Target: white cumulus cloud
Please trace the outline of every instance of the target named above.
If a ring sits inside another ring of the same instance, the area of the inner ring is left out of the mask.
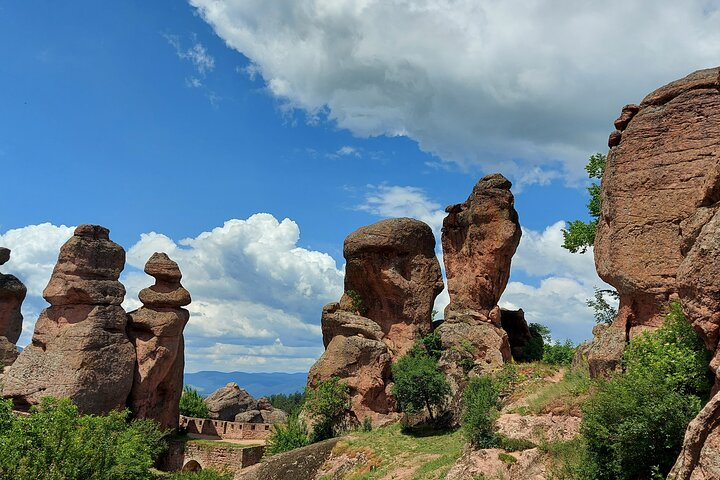
[[[222,0],[189,0],[227,45],[251,59],[250,73],[263,78],[269,91],[288,108],[303,109],[313,121],[323,117],[359,136],[406,135],[418,141],[421,148],[450,161],[502,171],[518,182],[544,184],[560,176],[573,181],[584,176],[583,166],[589,154],[603,149],[613,120],[625,103],[638,102],[654,88],[698,69],[716,66],[720,52],[720,13],[717,0],[631,2],[620,0],[601,2],[534,0],[519,4],[500,0]]]

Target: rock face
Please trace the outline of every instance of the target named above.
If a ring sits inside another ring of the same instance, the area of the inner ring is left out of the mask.
[[[209,418],[218,420],[235,421],[236,416],[241,413],[251,410],[257,410],[257,402],[247,391],[239,387],[237,383],[232,382],[217,390],[204,400],[208,408]]]
[[[434,252],[435,242],[431,228],[418,220],[406,218],[384,220],[357,230],[346,238],[344,248],[346,262],[345,291],[339,303],[325,305],[321,319],[325,352],[311,369],[308,378],[308,386],[314,388],[322,381],[338,376],[350,386],[352,416],[359,421],[369,417],[376,425],[394,413],[394,403],[390,395],[392,361],[408,351],[419,337],[431,331],[431,315],[435,298],[443,289],[440,267]]]
[[[359,314],[371,320],[379,326],[384,335],[384,340],[394,356],[402,355],[413,345],[419,333],[426,334],[431,330],[431,317],[434,300],[443,289],[440,267],[435,254],[435,239],[429,226],[418,220],[406,218],[384,220],[359,229],[349,235],[344,242],[344,256],[346,260],[345,293],[340,302],[341,309]]]
[[[483,321],[488,320],[506,286],[509,279],[511,260],[520,241],[521,233],[517,212],[514,208],[514,198],[510,190],[511,182],[498,173],[482,178],[475,186],[471,194],[464,203],[453,205],[446,208],[447,216],[443,221],[442,236],[443,256],[446,272],[450,302],[445,311],[446,321],[449,311],[472,315]]]
[[[511,259],[517,248],[521,234],[517,213],[514,208],[514,198],[510,190],[511,182],[498,173],[482,178],[464,203],[447,207],[442,230],[443,257],[446,269],[450,302],[445,311],[445,322],[437,328],[445,349],[463,350],[471,354],[479,369],[490,369],[498,367],[511,358],[511,350],[507,334],[502,328],[501,312],[497,304],[509,278]]]
[[[720,262],[718,240],[720,199],[720,68],[713,68],[696,72],[662,87],[648,95],[638,106],[626,106],[616,123],[601,188],[602,213],[599,221],[594,253],[597,270],[601,278],[616,288],[620,295],[619,312],[614,324],[607,331],[614,329],[627,339],[646,329],[661,325],[663,304],[678,299],[697,331],[701,333],[708,348],[716,353],[710,365],[716,373],[720,363],[717,352],[720,323]],[[683,451],[669,478],[684,479],[717,478],[712,456],[717,449],[717,426],[720,421],[720,403],[715,396],[704,408],[687,430]]]
[[[662,321],[662,306],[685,289],[692,288],[680,273],[683,262],[691,264],[682,270],[683,274],[697,271],[699,257],[707,254],[699,244],[703,230],[708,231],[720,196],[720,162],[717,144],[720,133],[720,98],[718,90],[718,68],[696,72],[661,88],[647,96],[639,106],[627,105],[615,123],[620,138],[610,150],[601,188],[602,212],[598,226],[594,252],[597,270],[601,278],[616,288],[620,295],[620,305],[615,327],[625,330],[630,337],[645,329],[658,327]],[[688,299],[687,291],[681,295]]]
[[[11,365],[15,360],[18,354],[15,344],[21,335],[23,317],[21,313],[21,306],[27,292],[26,288],[14,275],[4,274],[0,273],[0,367]],[[10,258],[10,249],[0,247],[0,265],[4,265]]]
[[[82,412],[97,414],[124,408],[132,385],[135,360],[135,351],[126,334],[127,316],[121,305],[126,290],[118,280],[125,263],[125,251],[109,239],[109,230],[95,225],[81,225],[76,229],[73,237],[61,248],[57,264],[43,296],[52,305],[42,312],[37,322],[31,344],[23,351],[4,377],[3,396],[12,398],[17,408],[24,408],[38,403],[43,396],[70,397]]]
[[[183,387],[184,352],[183,330],[189,319],[189,312],[183,308],[191,302],[190,294],[180,283],[182,276],[178,265],[163,253],[154,253],[145,265],[145,272],[155,278],[155,284],[139,292],[139,297],[144,306],[128,314],[127,332],[137,354],[133,384],[128,403],[131,410],[136,417],[155,420],[164,429],[174,429],[178,428],[179,402]]]

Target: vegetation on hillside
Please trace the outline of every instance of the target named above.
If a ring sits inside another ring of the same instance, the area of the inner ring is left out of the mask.
[[[319,383],[317,387],[313,389],[307,388],[306,393],[305,409],[313,419],[313,428],[309,438],[312,443],[333,437],[347,429],[345,422],[346,413],[350,406],[349,387],[336,376]]]
[[[269,396],[269,401],[273,407],[282,410],[291,415],[299,413],[305,401],[305,394],[300,392],[296,392],[288,395],[284,394],[273,394]]]

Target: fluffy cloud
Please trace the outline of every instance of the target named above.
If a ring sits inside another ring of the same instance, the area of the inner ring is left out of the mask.
[[[123,306],[129,311],[140,306],[137,296],[139,290],[152,284],[152,278],[141,272],[148,258],[156,251],[164,251],[179,264],[183,273],[183,283],[192,294],[191,320],[186,329],[187,371],[215,368],[222,370],[242,369],[248,371],[305,371],[323,352],[319,319],[323,304],[338,299],[342,291],[343,274],[329,254],[297,247],[300,234],[298,225],[289,219],[279,221],[269,214],[256,214],[245,220],[230,219],[223,226],[177,242],[162,234],[153,232],[141,235],[140,240],[127,251],[127,269],[120,278],[128,290]],[[72,235],[73,228],[43,224],[9,231],[0,236],[0,244],[13,249],[12,259],[2,270],[16,275],[28,285],[29,295],[23,307],[25,322],[21,346],[29,343],[34,322],[46,304],[41,295],[55,264],[60,246]]]
[[[720,41],[720,13],[716,0],[633,2],[614,0],[606,2],[534,0],[521,5],[499,0],[290,0],[269,2],[262,0],[189,0],[225,43],[251,59],[250,71],[264,79],[270,92],[290,108],[304,109],[313,120],[323,116],[358,135],[405,135],[417,140],[422,148],[447,160],[501,169],[524,183],[546,183],[561,174],[570,179],[583,177],[582,167],[589,154],[602,149],[622,104],[639,101],[650,90],[692,71],[717,65]]]
[[[364,203],[357,205],[357,209],[382,217],[390,218],[399,217],[409,217],[418,219],[428,224],[434,231],[439,247],[440,231],[445,213],[440,204],[429,199],[422,189],[410,186],[368,185]]]

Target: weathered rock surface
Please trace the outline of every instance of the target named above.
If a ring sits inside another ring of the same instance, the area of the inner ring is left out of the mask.
[[[717,352],[720,323],[720,261],[718,243],[718,214],[720,204],[720,68],[696,71],[647,95],[638,107],[626,107],[616,123],[619,135],[609,153],[601,189],[602,213],[599,221],[594,251],[597,270],[601,278],[616,288],[620,295],[619,311],[613,327],[625,333],[626,338],[631,338],[643,330],[655,328],[661,324],[663,307],[669,300],[680,300],[688,317],[712,351]],[[672,473],[674,479],[718,478],[697,465],[710,465],[702,459],[705,444],[710,449],[720,417],[720,408],[711,401],[691,424],[686,435],[683,451]],[[720,362],[716,353],[711,365],[716,372]]]
[[[125,262],[125,251],[109,239],[109,231],[105,228],[93,225],[80,225],[73,236],[61,249],[58,261],[43,297],[52,305],[42,312],[37,322],[31,344],[23,351],[5,375],[3,395],[11,398],[19,409],[38,403],[43,396],[70,397],[82,412],[97,414],[124,408],[132,385],[135,351],[126,334],[127,315],[121,306],[125,291],[118,279]]]
[[[521,233],[517,212],[514,208],[514,198],[510,190],[511,182],[498,173],[481,178],[466,201],[446,208],[447,215],[443,222],[442,235],[443,257],[445,265],[450,301],[445,313],[446,321],[450,311],[467,313],[486,321],[490,316],[490,312],[495,309],[509,279],[511,260],[519,244]]]
[[[208,408],[209,418],[217,420],[234,421],[238,414],[251,410],[257,410],[257,401],[245,390],[239,387],[237,383],[232,382],[217,390],[204,400]]]
[[[516,310],[511,310],[501,309],[500,316],[502,329],[507,333],[512,356],[516,360],[522,360],[524,357],[524,351],[526,346],[531,339],[531,336],[528,324],[524,316],[524,312],[522,309]]]
[[[445,478],[447,480],[474,480],[480,478],[514,480],[546,480],[547,474],[542,453],[537,448],[516,452],[508,453],[499,449],[488,449],[474,450],[466,448],[462,456],[450,470]],[[511,463],[501,461],[500,454],[511,455],[515,461]]]
[[[573,358],[573,367],[583,366],[586,362],[592,378],[611,374],[621,369],[621,361],[624,353],[626,342],[626,332],[616,325],[610,326],[604,325],[596,325],[593,329],[593,338],[579,346]]]
[[[601,278],[616,288],[620,295],[620,305],[616,326],[624,329],[630,337],[647,328],[655,328],[662,323],[662,306],[676,296],[682,288],[677,279],[684,280],[679,271],[703,227],[713,215],[720,197],[718,140],[720,136],[720,96],[718,90],[718,69],[701,70],[661,88],[646,97],[639,106],[626,106],[615,125],[623,134],[617,146],[611,147],[601,187],[602,211],[598,226],[594,252],[597,270]],[[691,259],[691,264],[683,273],[701,266]]]
[[[145,265],[145,272],[155,278],[155,284],[139,292],[139,297],[145,306],[128,314],[127,332],[137,354],[133,384],[128,403],[131,410],[136,417],[155,420],[164,429],[174,429],[178,428],[179,402],[183,387],[184,353],[183,330],[189,319],[189,312],[183,308],[191,302],[190,294],[180,283],[182,276],[178,265],[163,253],[154,253]]]
[[[388,381],[390,377],[391,356],[387,347],[383,342],[357,336],[347,337],[341,335],[334,337],[323,354],[310,370],[308,377],[308,386],[313,389],[322,381],[336,376],[349,385],[352,412],[359,422],[368,417],[374,422],[382,420],[383,416],[393,412],[394,404],[390,396],[390,385]]]
[[[27,292],[26,288],[14,275],[4,274],[0,273],[0,367],[12,365],[18,354],[15,344],[21,335],[23,317],[21,313],[21,306]],[[0,246],[0,265],[4,265],[10,258],[10,250]]]
[[[538,444],[544,441],[551,442],[560,440],[565,441],[579,436],[581,419],[575,416],[546,414],[542,415],[534,415],[502,414],[497,420],[497,431],[508,438],[528,440]]]
[[[330,456],[339,439],[334,438],[283,453],[271,456],[261,463],[242,470],[234,477],[239,480],[268,480],[315,479],[318,471]]]
[[[435,331],[440,335],[444,349],[453,349],[472,356],[477,370],[484,371],[495,369],[511,359],[511,351],[507,333],[502,328],[501,311],[497,304],[509,278],[511,260],[519,243],[521,233],[517,213],[514,208],[514,198],[510,190],[511,182],[499,174],[492,174],[480,179],[465,203],[447,206],[442,231],[443,257],[446,269],[450,302],[446,308],[444,322]]]
[[[417,220],[406,218],[384,220],[359,229],[349,235],[344,242],[344,254],[346,261],[345,291],[339,303],[330,303],[324,307],[321,320],[325,352],[312,368],[308,378],[308,386],[314,388],[322,381],[337,376],[349,385],[352,400],[350,414],[357,422],[367,418],[377,425],[394,415],[394,403],[390,395],[391,383],[391,361],[408,351],[420,336],[430,332],[432,308],[436,297],[443,287],[439,263],[435,255],[435,239],[429,226]]]
[[[387,344],[394,356],[402,355],[413,345],[419,333],[426,334],[431,330],[431,315],[435,299],[443,288],[440,266],[435,254],[435,240],[431,228],[423,222],[408,217],[383,220],[356,230],[347,237],[344,243],[344,256],[346,260],[345,293],[340,302],[340,309],[358,314],[371,320],[379,326],[384,335],[383,341]],[[352,296],[356,293],[360,304],[355,306]]]

